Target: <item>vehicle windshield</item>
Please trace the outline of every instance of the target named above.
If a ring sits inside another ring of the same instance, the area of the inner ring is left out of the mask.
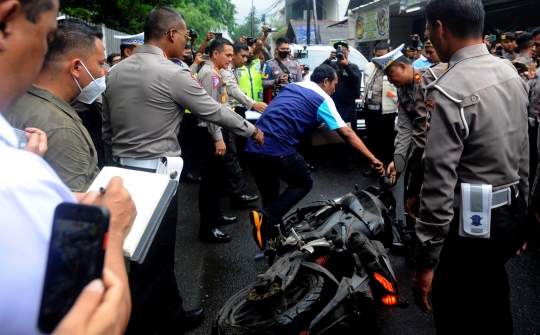
[[[325,50],[315,50],[307,50],[306,58],[301,58],[297,60],[302,64],[309,64],[311,71],[317,67],[323,63],[329,57],[331,49]],[[367,62],[363,56],[357,50],[351,49],[349,55],[349,61],[357,65],[361,71],[363,71]]]

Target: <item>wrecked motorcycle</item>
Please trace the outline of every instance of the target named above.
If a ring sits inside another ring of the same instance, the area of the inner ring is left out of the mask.
[[[258,281],[234,295],[217,314],[212,327],[212,334],[220,335],[225,334],[286,334],[305,335],[358,333],[355,329],[362,321],[362,317],[371,313],[375,303],[406,308],[408,304],[399,300],[397,282],[385,247],[390,247],[394,239],[392,220],[395,208],[395,200],[389,192],[373,187],[368,189],[350,193],[339,200],[320,201],[301,206],[292,214],[284,218],[285,230],[289,236],[283,236],[278,226],[279,236],[267,242],[265,253],[271,265],[266,273],[259,275]]]

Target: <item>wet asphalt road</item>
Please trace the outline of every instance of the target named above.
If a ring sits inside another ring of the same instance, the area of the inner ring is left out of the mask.
[[[206,320],[201,326],[186,333],[192,335],[210,334],[212,320],[218,311],[231,296],[257,279],[257,275],[266,271],[266,262],[255,262],[253,257],[259,251],[252,238],[248,214],[250,210],[232,210],[228,208],[229,202],[228,197],[222,198],[222,210],[227,215],[235,215],[240,219],[238,223],[223,227],[223,231],[232,235],[232,242],[225,244],[210,244],[198,240],[199,219],[198,208],[198,184],[180,184],[179,192],[180,210],[178,224],[176,248],[176,266],[175,270],[180,291],[186,309],[201,307],[206,311]],[[523,256],[510,260],[507,265],[511,286],[511,296],[515,330],[515,334],[529,334],[540,333],[540,252],[537,245],[530,245]],[[368,333],[389,335],[398,334],[436,334],[432,315],[423,313],[414,305],[410,284],[414,269],[406,263],[403,256],[390,254],[398,280],[401,299],[409,302],[411,306],[407,309],[377,307],[377,314],[372,321],[373,330]],[[310,161],[317,167],[317,171],[313,173],[314,187],[301,203],[324,199],[341,197],[353,189],[356,183],[362,188],[378,184],[378,178],[363,177],[362,172],[367,169],[367,164],[360,161],[362,166],[355,171],[349,172],[340,167],[326,168],[322,157],[315,152]],[[393,188],[393,192],[398,202],[398,218],[403,219],[402,198],[403,187],[402,183]],[[248,172],[244,172],[248,194],[257,194],[257,188]],[[358,334],[367,333],[359,329]],[[459,309],[459,301],[454,303]]]

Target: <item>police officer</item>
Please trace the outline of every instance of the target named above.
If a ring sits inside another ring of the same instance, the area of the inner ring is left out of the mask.
[[[441,60],[449,63],[447,71],[433,84],[427,87],[425,104],[427,112],[426,130],[427,140],[422,163],[424,175],[421,197],[420,216],[417,220],[416,231],[419,241],[416,252],[416,270],[413,280],[414,300],[422,311],[430,312],[427,296],[433,280],[433,302],[435,322],[438,334],[476,334],[481,333],[514,334],[510,309],[508,280],[504,263],[524,245],[525,216],[528,182],[527,87],[513,68],[489,53],[481,39],[485,13],[481,0],[450,2],[446,0],[432,0],[426,6],[429,36]],[[475,77],[470,73],[483,73]]]
[[[519,36],[516,41],[518,47],[520,51],[519,57],[512,62],[523,64],[524,65],[523,70],[527,69],[527,71],[523,71],[518,68],[518,71],[524,80],[528,81],[535,76],[537,65],[536,67],[536,62],[533,58],[533,52],[534,42],[532,34],[524,33]]]
[[[394,143],[395,134],[394,127],[395,118],[397,110],[397,91],[395,86],[389,82],[383,71],[373,62],[369,62],[364,69],[364,88],[365,92],[364,105],[367,138],[368,140],[368,146],[373,153],[377,157],[386,165],[390,163],[393,159]],[[385,43],[380,43],[375,46],[375,57],[383,56],[389,52],[389,45]],[[363,175],[370,175],[372,171],[368,171]]]
[[[415,60],[414,57],[415,52],[415,48],[414,47],[409,45],[405,49],[406,53],[406,57],[412,62]]]
[[[237,42],[233,45],[234,53],[229,69],[222,69],[221,74],[227,85],[228,102],[238,114],[245,118],[245,112],[252,109],[260,113],[264,112],[267,104],[261,101],[263,95],[260,63],[258,59],[254,61],[253,48],[242,42]],[[245,150],[246,142],[244,138],[238,138],[233,135],[230,139],[237,144],[233,147],[229,146],[229,150],[227,150],[226,159],[228,166],[236,166],[238,162],[243,165],[247,163],[245,157]],[[234,186],[233,178],[229,178],[229,191],[236,195],[236,199],[230,201],[233,207],[241,206],[240,202],[246,202],[237,197],[246,198],[245,189],[240,185]],[[247,61],[251,62],[246,68]],[[262,44],[262,41],[258,40]]]
[[[144,44],[144,31],[143,33],[132,35],[114,35],[114,39],[120,39],[120,49],[121,61],[128,57],[135,53],[137,47]]]
[[[511,61],[515,60],[520,55],[515,53],[515,48],[517,47],[515,34],[510,32],[506,32],[500,35],[501,43],[503,50],[503,56],[507,59]]]
[[[356,100],[360,94],[360,86],[361,72],[357,65],[349,61],[348,56],[350,52],[349,47],[346,41],[339,41],[334,44],[335,51],[331,52],[329,58],[324,61],[323,64],[331,66],[335,69],[338,76],[338,82],[335,93],[331,96],[341,117],[346,123],[350,123],[353,130],[357,130],[357,123]],[[352,148],[344,143],[335,145],[331,152],[332,152],[330,161],[326,163],[327,168],[333,165],[339,160],[339,155],[343,159],[347,170],[351,171],[356,168],[357,152]],[[337,52],[340,53],[338,58]]]
[[[378,65],[386,64],[386,68],[382,69],[387,76],[389,81],[397,87],[398,101],[398,113],[397,134],[395,141],[394,158],[397,154],[407,161],[407,169],[405,173],[405,183],[406,187],[404,195],[407,225],[410,229],[414,228],[416,216],[418,216],[418,208],[419,196],[423,178],[420,161],[423,154],[426,141],[425,125],[426,121],[426,109],[424,95],[427,86],[439,78],[446,69],[447,63],[437,63],[431,67],[417,68],[412,65],[408,59],[400,53],[403,45],[387,55],[371,60]],[[397,182],[397,172],[395,168],[395,162],[391,162],[388,167],[388,173],[392,183]],[[427,40],[426,45],[433,49],[431,42]],[[393,63],[388,61],[394,59]]]
[[[276,57],[266,62],[266,63],[263,69],[263,89],[272,89],[272,97],[278,96],[280,88],[292,82],[302,82],[303,80],[298,61],[289,59],[290,51],[290,41],[286,38],[283,37],[276,40]]]
[[[250,136],[259,143],[264,142],[263,133],[230,110],[227,106],[216,103],[204,90],[184,64],[175,65],[166,57],[179,58],[184,47],[189,38],[184,20],[176,10],[166,7],[160,7],[153,10],[148,16],[145,23],[145,45],[138,47],[136,53],[118,64],[108,73],[103,105],[104,122],[103,126],[104,142],[120,166],[152,172],[156,172],[157,165],[163,162],[163,157],[170,157],[175,162],[182,152],[176,137],[186,108],[201,119],[223,126],[243,136]],[[143,264],[131,263],[129,277],[133,306],[127,334],[177,333],[201,323],[204,317],[202,309],[184,312],[174,272],[174,255],[177,218],[178,214],[178,191],[173,198],[157,232]]]

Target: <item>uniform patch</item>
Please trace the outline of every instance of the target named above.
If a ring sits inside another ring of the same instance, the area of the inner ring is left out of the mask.
[[[201,88],[203,87],[199,80],[192,74],[190,72],[191,77],[198,83]]]
[[[265,73],[262,73],[261,76],[262,79],[268,79],[269,77],[269,75]]]
[[[242,73],[241,69],[238,69],[237,72],[237,77],[241,77]]]
[[[228,88],[224,87],[223,92],[225,94],[227,94],[227,89]]]
[[[212,82],[214,90],[218,85],[219,85],[220,81],[219,77],[215,76],[212,76]]]
[[[532,69],[528,71],[530,72],[532,76],[535,76],[536,72],[536,71]]]
[[[391,91],[387,91],[387,96],[391,98],[394,98],[395,96]]]
[[[260,67],[259,63],[255,63],[255,69],[258,71],[262,70],[261,69],[261,65]]]
[[[221,102],[224,103],[227,101],[227,96],[225,95],[224,94],[221,98]]]
[[[415,73],[414,75],[414,79],[419,85],[421,82],[421,75],[419,73]]]
[[[480,226],[483,224],[480,222],[483,218],[481,216],[477,215],[473,215],[470,219],[472,220],[472,223],[470,223],[474,226]]]
[[[433,100],[429,99],[425,101],[425,105],[427,109],[428,108],[434,109],[435,105],[435,102]]]
[[[407,106],[406,110],[409,112],[412,112],[413,109],[412,106],[408,105],[410,106]]]

